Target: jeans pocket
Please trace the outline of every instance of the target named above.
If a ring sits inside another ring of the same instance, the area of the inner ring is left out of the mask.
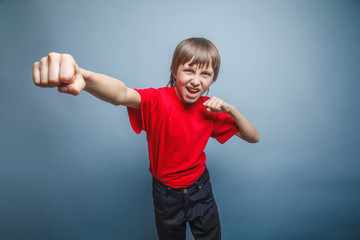
[[[209,202],[213,201],[214,197],[213,195],[212,188],[210,181],[208,181],[201,187],[200,192],[201,195],[200,195],[203,202]]]
[[[154,183],[153,185],[153,192],[152,190],[153,198],[153,202],[155,207],[156,207],[160,205],[161,205],[161,201],[162,201],[166,193],[166,190],[160,187],[155,185]]]

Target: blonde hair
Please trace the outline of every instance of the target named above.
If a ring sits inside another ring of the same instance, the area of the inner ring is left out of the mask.
[[[197,65],[201,68],[204,66],[207,68],[211,64],[214,71],[213,82],[215,82],[217,78],[220,67],[220,56],[218,51],[214,44],[208,40],[204,38],[189,38],[180,42],[175,49],[170,69],[171,73],[170,76],[170,80],[167,86],[172,86],[170,87],[176,86],[176,80],[173,75],[178,69],[179,65],[184,64],[191,61],[190,66]]]

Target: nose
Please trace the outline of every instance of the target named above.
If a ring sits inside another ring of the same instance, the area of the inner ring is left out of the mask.
[[[199,76],[195,75],[191,81],[191,85],[194,86],[199,86],[200,83]]]

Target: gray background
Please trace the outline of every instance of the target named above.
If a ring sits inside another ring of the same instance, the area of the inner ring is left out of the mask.
[[[151,176],[149,172],[145,134],[137,135],[131,129],[125,108],[113,106],[97,99],[85,92],[76,97],[59,93],[54,89],[37,88],[32,82],[31,72],[32,64],[52,51],[71,53],[81,67],[121,79],[131,88],[164,87],[169,79],[169,68],[174,48],[183,39],[194,36],[209,38],[218,48],[223,59],[218,81],[211,87],[209,96],[215,95],[236,106],[260,131],[261,143],[251,145],[234,137],[222,146],[211,138],[206,149],[215,194],[220,211],[223,239],[276,240],[325,239],[351,240],[360,239],[360,221],[359,126],[356,121],[359,117],[360,37],[360,0],[319,1],[208,1],[167,1],[23,0],[1,0],[0,5],[0,235],[0,239],[156,239],[151,193]]]

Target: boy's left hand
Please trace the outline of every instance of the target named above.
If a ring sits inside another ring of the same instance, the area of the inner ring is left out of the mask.
[[[230,113],[230,111],[234,108],[233,106],[218,98],[214,96],[215,97],[212,97],[203,103],[203,105],[207,110],[208,112],[219,113]]]

